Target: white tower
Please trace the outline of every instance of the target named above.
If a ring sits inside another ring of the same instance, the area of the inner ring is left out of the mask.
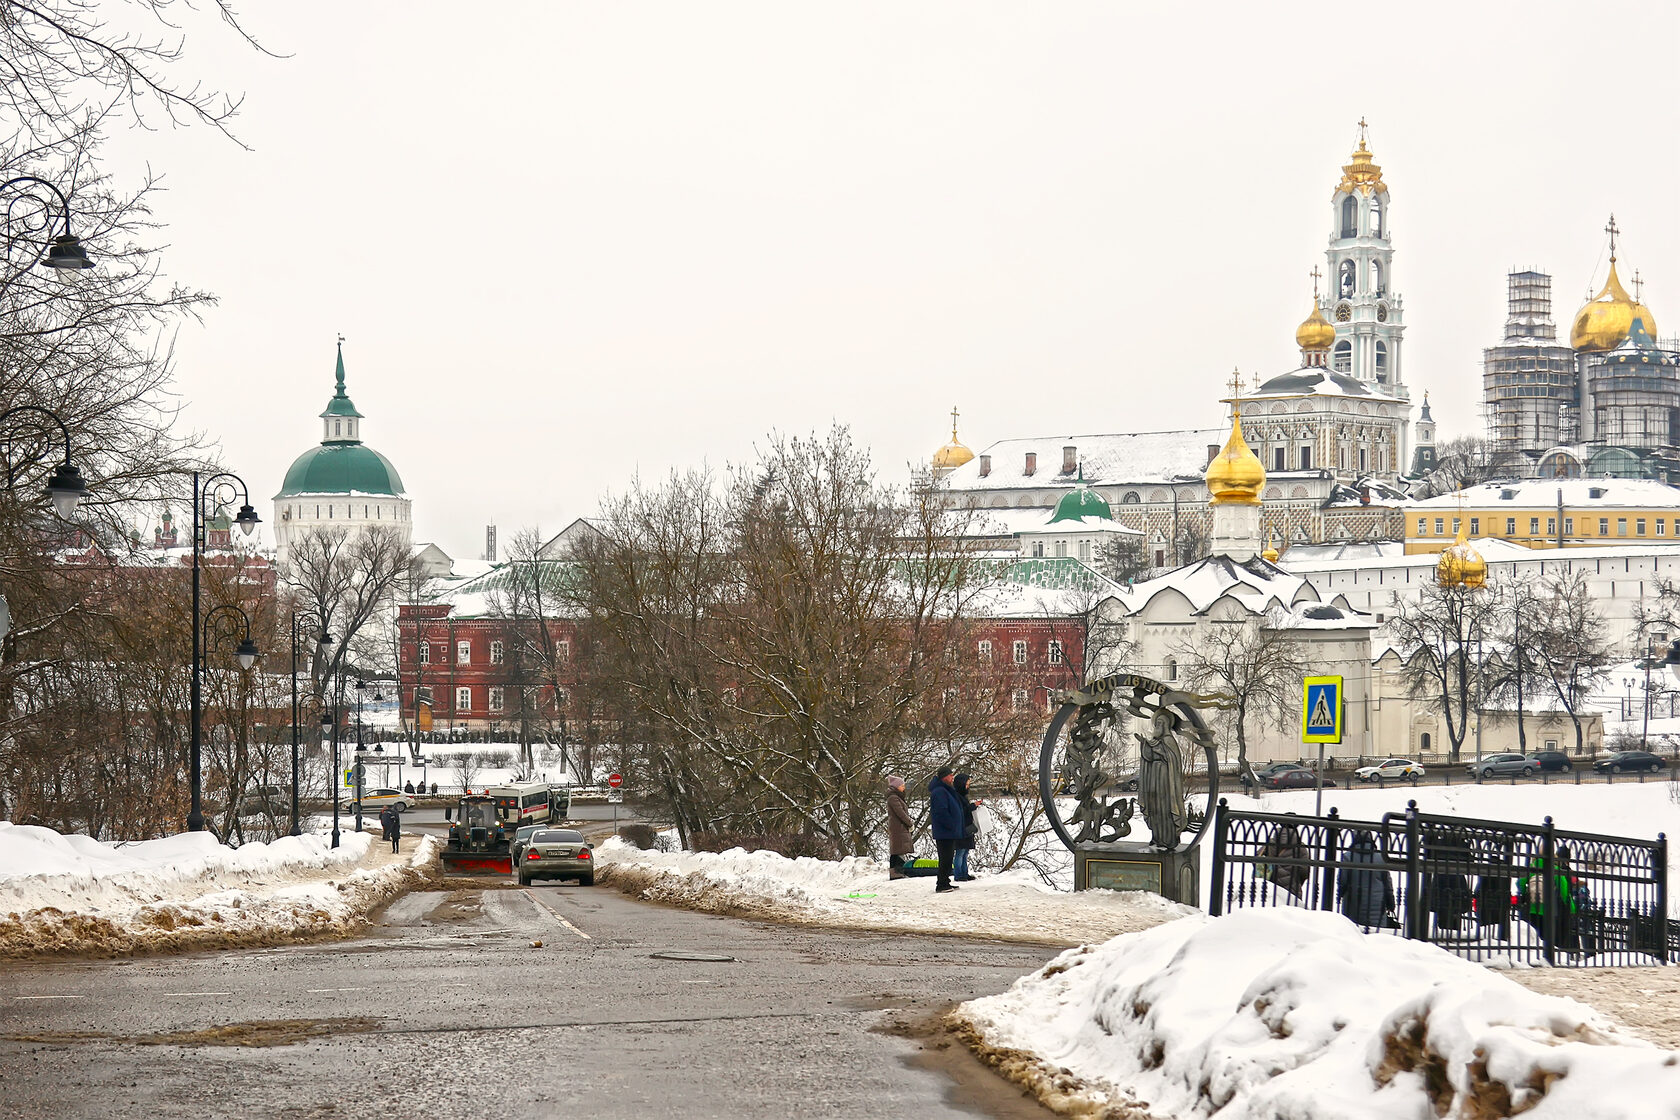
[[[1395,292],[1389,224],[1389,194],[1379,166],[1374,163],[1366,141],[1366,123],[1361,119],[1359,142],[1332,197],[1332,231],[1327,252],[1331,282],[1322,308],[1337,332],[1328,363],[1333,372],[1350,374],[1392,397],[1410,399],[1402,377],[1401,337],[1404,329],[1400,297]]]

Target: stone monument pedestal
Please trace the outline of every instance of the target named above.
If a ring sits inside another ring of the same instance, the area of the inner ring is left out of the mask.
[[[1106,844],[1086,844],[1075,849],[1074,890],[1100,888],[1123,890],[1147,890],[1183,904],[1200,907],[1199,888],[1199,846],[1177,852],[1162,852],[1148,845],[1118,842]]]

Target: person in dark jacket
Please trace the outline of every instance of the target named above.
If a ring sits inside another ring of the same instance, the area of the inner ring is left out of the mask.
[[[1308,878],[1308,868],[1303,864],[1292,863],[1286,864],[1270,862],[1281,859],[1306,861],[1307,853],[1294,824],[1282,824],[1277,826],[1259,851],[1259,873],[1295,898],[1280,900],[1295,903]]]
[[[955,841],[953,856],[953,879],[958,882],[969,881],[975,877],[969,873],[968,860],[970,851],[974,848],[977,832],[975,812],[979,802],[970,800],[969,793],[970,774],[960,773],[954,776],[952,787],[962,807],[963,813],[963,835]]]
[[[954,772],[950,766],[941,767],[929,784],[931,832],[938,852],[937,894],[957,889],[950,881],[956,841],[963,837],[964,814],[961,801],[953,788]]]
[[[904,878],[903,864],[914,854],[911,836],[913,821],[904,799],[905,779],[898,775],[889,775],[887,779],[888,791],[886,800],[889,858],[889,878],[894,880]]]
[[[404,792],[411,793],[415,792],[414,784],[411,780],[406,782],[405,781]]]
[[[391,842],[393,853],[399,852],[401,815],[394,806],[387,806],[380,814],[383,838]]]
[[[1370,930],[1394,925],[1392,915],[1396,899],[1391,877],[1381,866],[1381,860],[1373,837],[1368,831],[1360,830],[1355,835],[1336,880],[1341,912],[1351,921]]]

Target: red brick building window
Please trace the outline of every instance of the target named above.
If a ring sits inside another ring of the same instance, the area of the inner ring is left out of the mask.
[[[456,702],[455,707],[457,712],[463,712],[471,710],[471,691],[470,687],[460,687],[456,689]]]

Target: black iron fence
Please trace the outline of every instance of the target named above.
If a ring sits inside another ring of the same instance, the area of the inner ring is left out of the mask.
[[[1668,919],[1666,837],[1652,841],[1559,830],[1549,816],[1541,826],[1420,813],[1413,801],[1405,813],[1388,813],[1378,822],[1343,820],[1333,808],[1326,817],[1240,811],[1219,801],[1212,831],[1212,882],[1208,911],[1215,915],[1246,907],[1287,905],[1337,911],[1367,930],[1427,941],[1467,958],[1490,963],[1549,963],[1557,965],[1647,965],[1680,960],[1680,924]]]

